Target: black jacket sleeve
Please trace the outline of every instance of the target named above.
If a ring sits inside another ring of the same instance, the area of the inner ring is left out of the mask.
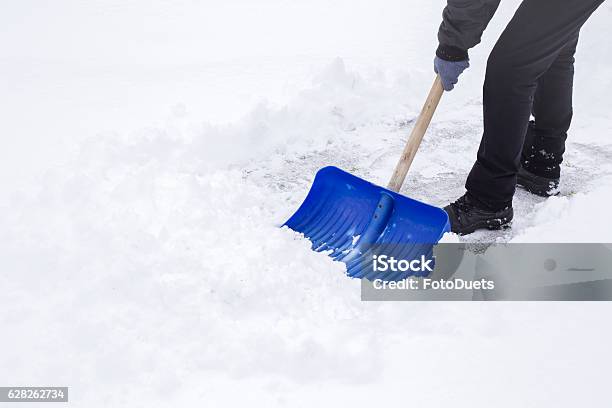
[[[447,5],[443,12],[443,20],[440,26],[438,34],[439,46],[436,52],[437,56],[443,59],[454,61],[464,60],[468,58],[467,50],[480,43],[482,34],[499,6],[500,0],[447,0]]]

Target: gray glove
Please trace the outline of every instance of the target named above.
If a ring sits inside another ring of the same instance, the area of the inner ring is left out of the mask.
[[[437,55],[434,60],[434,69],[435,73],[439,74],[441,78],[444,90],[447,91],[451,91],[457,83],[459,77],[463,71],[469,67],[469,60],[455,61],[449,61],[439,58]]]

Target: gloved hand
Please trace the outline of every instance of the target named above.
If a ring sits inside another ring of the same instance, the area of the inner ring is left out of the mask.
[[[439,74],[441,78],[444,90],[447,91],[451,91],[457,83],[459,77],[463,71],[469,67],[469,61],[468,59],[460,61],[448,61],[443,59],[436,56],[434,60],[434,69],[435,73]]]

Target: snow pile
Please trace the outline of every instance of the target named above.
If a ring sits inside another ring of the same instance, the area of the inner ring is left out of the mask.
[[[102,354],[80,364],[76,363],[88,357],[76,354],[70,366],[92,367],[102,363],[119,368],[125,355],[144,356],[151,340],[159,347],[178,333],[190,341],[166,346],[169,360],[163,364],[191,361],[196,366],[213,368],[221,366],[236,374],[264,363],[270,371],[294,371],[287,363],[291,355],[308,354],[311,362],[337,359],[340,367],[362,348],[344,347],[352,342],[367,344],[372,338],[349,327],[346,333],[335,323],[361,313],[356,282],[345,281],[342,264],[335,264],[325,255],[312,252],[308,242],[287,229],[279,229],[274,223],[283,204],[282,196],[254,185],[239,171],[210,171],[203,145],[184,142],[170,136],[152,133],[129,143],[106,138],[88,143],[77,160],[66,171],[48,175],[44,186],[32,197],[15,197],[8,211],[3,211],[0,256],[11,277],[5,276],[3,287],[16,299],[33,298],[25,311],[23,301],[3,304],[8,315],[20,315],[24,319],[14,327],[15,341],[25,335],[19,328],[39,319],[35,311],[53,303],[53,314],[58,314],[56,334],[67,333],[69,349],[79,350],[77,342],[96,340]],[[29,285],[32,281],[40,285],[40,304]],[[248,342],[260,351],[253,354]],[[47,348],[62,346],[47,342]],[[305,376],[313,375],[306,370],[299,370]],[[228,339],[221,344],[211,339]],[[92,338],[82,331],[91,331]]]
[[[147,129],[129,137],[110,134],[86,141],[73,161],[61,168],[48,172],[40,185],[13,195],[0,214],[0,258],[3,264],[2,287],[9,295],[0,302],[13,330],[2,338],[1,345],[17,354],[28,353],[46,369],[33,375],[31,367],[5,355],[1,364],[14,367],[7,382],[26,383],[67,383],[79,393],[74,398],[89,406],[97,402],[92,379],[112,387],[127,383],[140,391],[160,389],[151,399],[168,398],[163,385],[181,385],[186,372],[196,371],[208,379],[213,371],[231,377],[250,377],[260,372],[301,381],[332,378],[358,382],[378,368],[380,358],[367,352],[379,343],[375,332],[361,328],[374,325],[377,307],[359,303],[359,282],[346,279],[344,265],[312,251],[308,241],[288,229],[277,228],[298,205],[314,174],[306,170],[294,181],[293,175],[273,169],[285,169],[286,161],[307,152],[326,150],[336,134],[349,141],[359,121],[380,121],[378,113],[363,114],[376,86],[366,87],[337,60],[316,79],[312,89],[297,97],[295,105],[280,110],[259,105],[243,122],[229,126],[200,125],[189,120],[181,107],[163,128]],[[139,397],[130,393],[108,397],[107,403],[120,406]],[[44,322],[44,336],[37,335],[36,322]]]

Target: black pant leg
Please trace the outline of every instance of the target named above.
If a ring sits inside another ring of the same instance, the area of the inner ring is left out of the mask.
[[[535,121],[530,124],[521,157],[521,165],[532,173],[542,176],[556,178],[560,178],[560,168],[565,150],[565,143],[573,115],[572,102],[574,70],[574,57],[578,41],[578,32],[562,51],[549,69],[538,81],[533,106],[533,114]]]
[[[524,0],[497,42],[488,59],[483,95],[484,132],[475,164],[467,179],[466,188],[470,195],[494,209],[498,209],[511,204],[516,184],[516,174],[520,165],[520,159],[538,81],[552,65],[560,54],[568,45],[582,26],[603,0]]]

